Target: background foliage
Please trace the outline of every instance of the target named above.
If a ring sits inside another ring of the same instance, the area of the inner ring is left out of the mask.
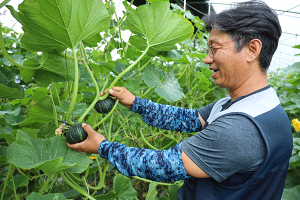
[[[287,200],[294,199],[298,199],[300,195],[300,128],[299,130],[300,122],[299,123],[300,115],[300,68],[300,62],[294,64],[283,69],[279,69],[275,72],[269,72],[269,82],[271,86],[275,89],[279,97],[282,104],[290,119],[292,127],[294,140],[294,146],[292,154],[290,160],[290,164],[288,176],[286,182],[286,188],[283,194],[282,199]],[[298,45],[293,48],[300,48],[300,45]]]

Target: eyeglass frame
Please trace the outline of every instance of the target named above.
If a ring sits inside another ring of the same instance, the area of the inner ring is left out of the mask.
[[[214,54],[212,48],[216,46],[220,46],[227,43],[235,41],[240,39],[239,37],[238,39],[234,39],[223,43],[214,45],[212,46],[207,44],[208,46],[208,48],[205,48],[205,49],[207,53],[207,55],[208,55],[212,58],[214,58]]]

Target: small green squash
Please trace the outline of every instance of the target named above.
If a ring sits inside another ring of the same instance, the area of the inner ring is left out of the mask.
[[[81,142],[85,140],[88,136],[88,135],[84,129],[82,127],[82,123],[77,123],[79,124],[76,124],[72,126],[67,130],[66,135],[66,139],[68,143],[73,144]]]
[[[107,99],[97,101],[97,102],[94,107],[97,112],[103,114],[109,113],[112,109],[115,103],[115,101],[110,97],[105,98]]]

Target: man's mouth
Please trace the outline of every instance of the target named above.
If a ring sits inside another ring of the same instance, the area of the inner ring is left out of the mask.
[[[212,69],[213,73],[211,77],[214,78],[215,78],[219,70],[217,69]]]

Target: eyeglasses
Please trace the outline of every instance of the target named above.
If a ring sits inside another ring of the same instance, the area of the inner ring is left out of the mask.
[[[208,48],[205,49],[207,54],[206,53],[206,57],[208,55],[210,55],[211,58],[214,58],[213,49],[213,47],[218,46],[220,46],[226,43],[232,42],[233,41],[241,39],[239,38],[237,39],[231,40],[223,43],[214,45],[212,46],[208,45]]]

